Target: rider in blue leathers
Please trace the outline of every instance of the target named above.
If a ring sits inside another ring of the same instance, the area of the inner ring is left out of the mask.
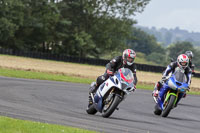
[[[178,56],[177,61],[173,62],[170,63],[167,67],[164,73],[163,74],[162,78],[155,86],[154,90],[152,94],[154,97],[158,97],[158,94],[164,83],[167,79],[165,78],[169,75],[168,74],[172,72],[173,74],[175,70],[178,66],[181,70],[183,70],[185,74],[187,79],[186,84],[187,82],[189,86],[191,82],[191,78],[192,72],[189,66],[188,67],[189,63],[189,59],[187,55],[186,54],[182,54]]]

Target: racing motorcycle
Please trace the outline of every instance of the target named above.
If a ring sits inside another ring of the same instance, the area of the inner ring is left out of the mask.
[[[114,75],[109,77],[108,79],[99,86],[95,94],[91,93],[90,94],[92,98],[93,103],[88,105],[86,112],[93,115],[97,113],[98,112],[102,113],[102,116],[106,118],[110,116],[117,108],[118,111],[118,106],[120,102],[124,100],[128,94],[135,90],[134,79],[133,74],[131,70],[127,68],[122,68],[117,71],[116,71]]]
[[[184,70],[179,69],[181,68],[176,68],[175,72],[168,77],[160,90],[158,97],[158,98],[153,97],[155,102],[156,102],[154,113],[156,115],[161,115],[162,113],[162,117],[167,117],[172,109],[176,107],[178,104],[178,103],[186,92],[187,91],[189,91],[189,86],[186,82],[186,75],[184,74]]]

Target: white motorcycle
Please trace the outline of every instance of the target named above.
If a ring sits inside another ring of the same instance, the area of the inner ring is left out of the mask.
[[[89,104],[86,110],[87,113],[89,114],[93,114],[93,115],[97,113],[97,111],[103,114],[102,115],[102,116],[107,118],[108,117],[116,110],[114,109],[118,109],[117,107],[121,101],[125,99],[127,95],[134,91],[135,90],[134,79],[133,74],[131,70],[127,68],[121,68],[113,75],[115,76],[110,76],[107,80],[100,85],[96,92],[96,94],[91,93],[90,95],[91,95],[93,102],[92,104]]]

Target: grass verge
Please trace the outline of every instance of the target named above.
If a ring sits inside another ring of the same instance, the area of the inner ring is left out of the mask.
[[[75,128],[64,126],[52,124],[36,122],[33,122],[24,120],[20,120],[6,117],[0,116],[0,132],[3,133],[96,133],[95,131],[91,131]]]
[[[16,70],[3,68],[0,68],[0,76],[12,77],[21,78],[33,79],[48,80],[61,81],[77,83],[83,83],[88,84],[92,82],[94,80],[90,79],[82,78],[70,76],[58,74],[54,74],[42,72],[36,72],[20,70]]]
[[[83,78],[72,76],[63,75],[59,74],[55,74],[42,72],[35,72],[31,71],[17,70],[4,68],[0,68],[0,76],[12,77],[21,78],[33,79],[48,80],[59,81],[68,82],[79,83],[90,84],[90,83],[95,80],[88,78]],[[138,83],[136,87],[140,89],[151,90],[153,90],[154,86],[153,85],[143,84]],[[200,92],[192,91],[191,92],[187,92],[189,93],[187,94],[200,95]]]

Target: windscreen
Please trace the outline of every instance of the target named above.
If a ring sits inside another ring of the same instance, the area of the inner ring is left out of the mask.
[[[133,82],[134,79],[133,74],[131,70],[127,68],[122,68],[118,70],[120,71],[119,72],[122,80],[129,83],[129,84]]]
[[[180,82],[186,82],[186,76],[184,72],[179,68],[177,68],[174,73],[175,77],[176,80]]]

